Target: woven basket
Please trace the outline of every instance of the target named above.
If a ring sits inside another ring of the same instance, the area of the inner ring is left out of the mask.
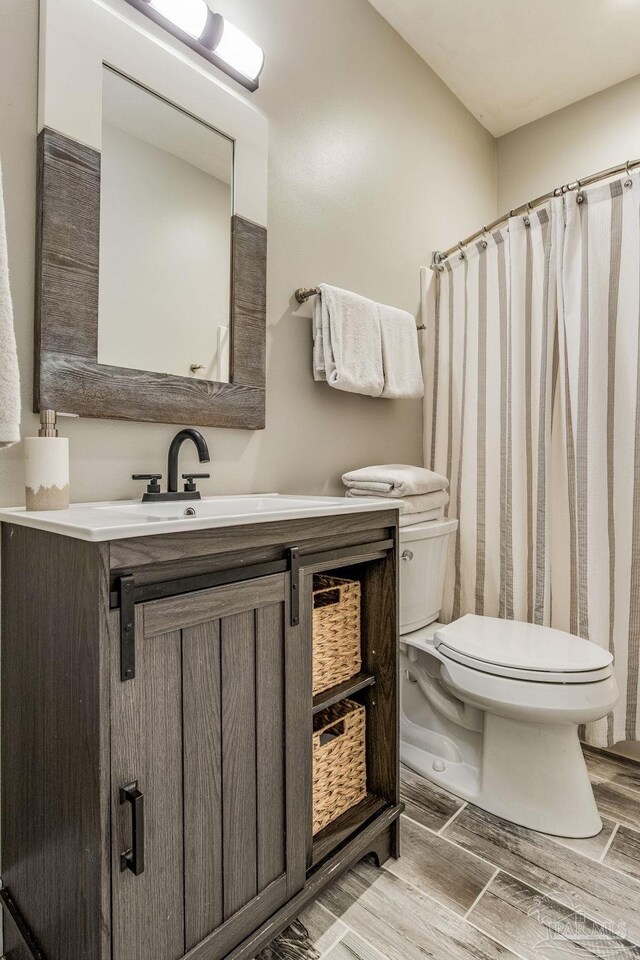
[[[313,722],[313,831],[314,835],[342,814],[366,797],[366,724],[365,707],[351,700],[344,700],[316,715]],[[333,734],[333,738],[327,740],[327,736]]]
[[[314,575],[313,583],[313,695],[352,677],[360,671],[362,662],[361,651],[360,618],[361,591],[359,582],[326,575]]]

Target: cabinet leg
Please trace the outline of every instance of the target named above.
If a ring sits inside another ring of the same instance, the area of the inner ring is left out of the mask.
[[[394,859],[398,859],[401,854],[401,818],[398,818],[392,825],[390,828],[391,840],[391,855]]]
[[[372,856],[377,866],[380,867],[391,857],[396,858],[399,856],[399,821],[395,821],[392,825],[384,830],[376,839],[371,847],[368,855]]]

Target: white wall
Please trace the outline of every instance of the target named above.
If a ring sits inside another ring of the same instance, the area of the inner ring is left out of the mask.
[[[272,490],[318,493],[340,491],[339,476],[346,469],[375,461],[421,461],[422,421],[420,402],[391,402],[342,394],[311,380],[311,322],[291,316],[294,288],[327,281],[414,311],[419,305],[419,269],[434,248],[443,248],[496,215],[495,143],[444,85],[365,0],[220,0],[215,6],[265,47],[266,66],[255,101],[270,120],[270,151],[267,430],[260,432],[205,430],[212,454],[212,480],[202,486],[206,493]],[[0,43],[0,152],[4,168],[10,264],[24,397],[24,433],[36,432],[36,418],[31,414],[36,160],[37,0],[2,0]],[[62,423],[71,441],[71,491],[73,500],[106,499],[140,495],[130,473],[163,470],[173,426],[82,420]],[[7,505],[23,503],[23,453],[20,445],[0,454],[0,501]]]
[[[502,213],[561,185],[630,160],[640,158],[640,75],[582,100],[498,139],[498,214]]]

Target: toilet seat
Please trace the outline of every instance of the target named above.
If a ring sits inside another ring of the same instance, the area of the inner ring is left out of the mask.
[[[492,676],[550,684],[567,684],[590,683],[606,679],[612,675],[613,669],[611,665],[597,670],[585,671],[574,671],[524,670],[486,662],[467,657],[441,644],[435,648],[441,656],[442,660],[447,662],[454,661],[475,670]]]
[[[495,715],[510,719],[520,719],[545,725],[561,722],[585,723],[605,715],[616,701],[617,688],[612,674],[596,682],[589,683],[535,682],[525,679],[509,678],[485,672],[442,657],[441,678],[448,689],[464,703]]]
[[[611,677],[613,657],[609,652],[591,642],[556,629],[542,626],[473,615],[468,615],[435,631],[435,648],[441,657],[486,674],[520,680],[527,680],[551,684],[592,683]]]

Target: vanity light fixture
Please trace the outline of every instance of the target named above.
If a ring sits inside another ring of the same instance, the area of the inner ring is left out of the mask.
[[[230,76],[251,91],[255,91],[259,85],[259,77],[264,65],[264,54],[261,48],[243,32],[219,14],[212,12],[205,0],[126,0],[133,6]]]
[[[149,0],[150,7],[159,14],[172,22],[174,26],[187,33],[195,39],[201,38],[208,20],[209,9],[204,0]]]

